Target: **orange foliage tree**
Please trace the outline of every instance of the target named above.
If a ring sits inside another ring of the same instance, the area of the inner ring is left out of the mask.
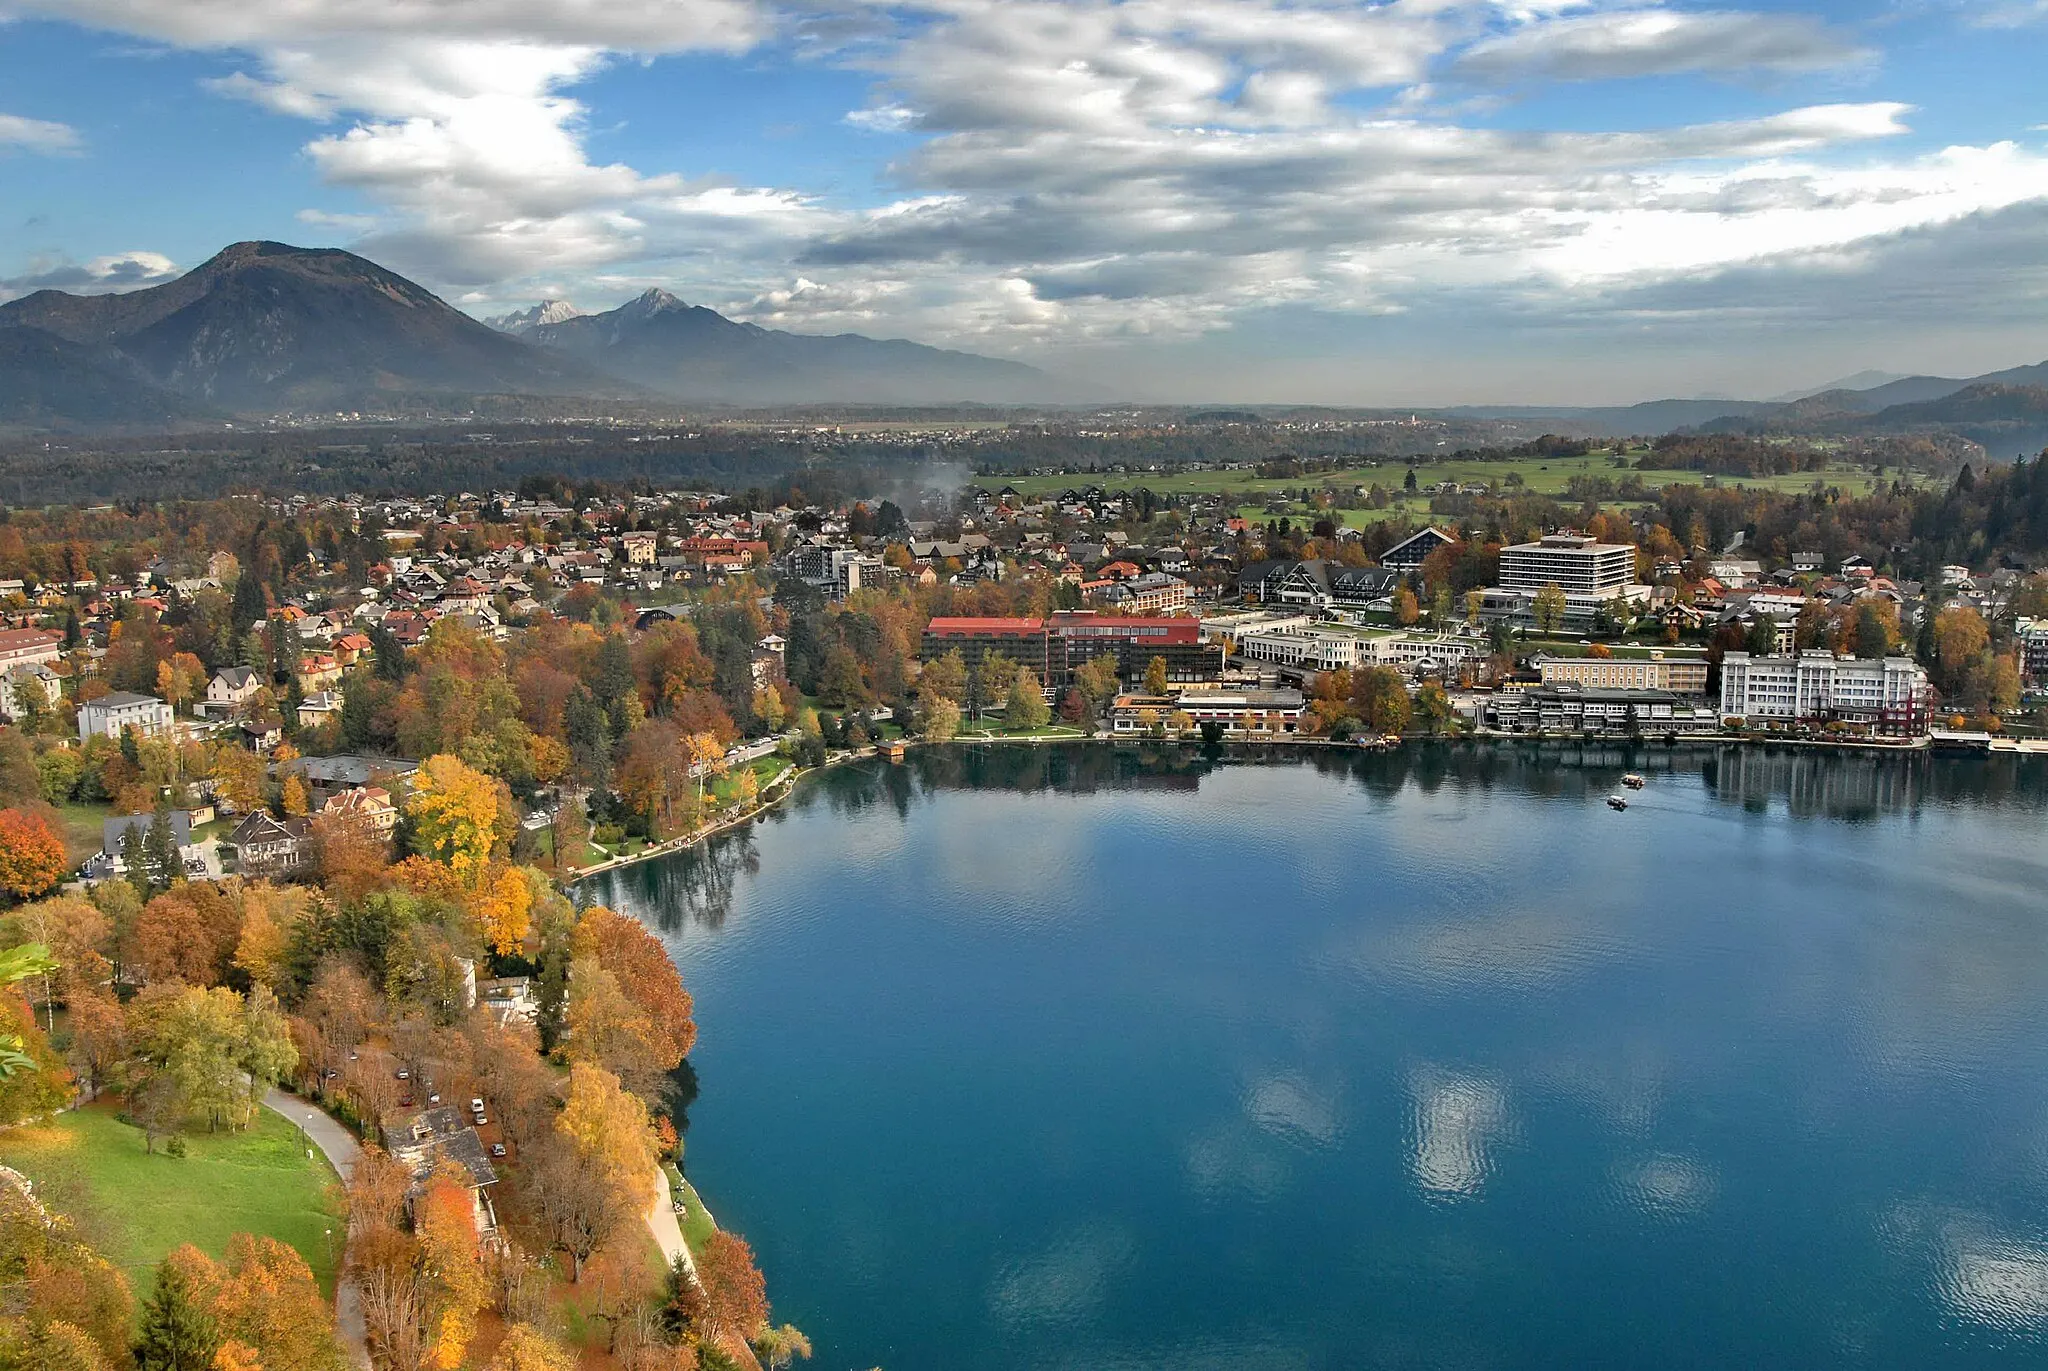
[[[52,888],[65,874],[68,864],[63,844],[46,820],[16,808],[0,809],[0,888],[17,898],[32,898]]]
[[[635,920],[604,907],[592,905],[579,918],[573,938],[575,956],[593,958],[616,978],[622,992],[647,1017],[652,1031],[649,1039],[661,1053],[660,1070],[672,1070],[693,1048],[697,1032],[693,1017],[693,1003],[663,945]]]
[[[433,1274],[433,1363],[447,1371],[461,1365],[474,1331],[476,1317],[489,1300],[490,1283],[479,1253],[472,1198],[463,1174],[453,1164],[444,1163],[430,1178],[415,1207],[415,1235],[420,1245],[426,1269]]]
[[[704,1311],[700,1324],[707,1341],[750,1340],[767,1322],[769,1311],[764,1278],[756,1264],[750,1246],[738,1235],[721,1229],[711,1236],[696,1264],[704,1299]]]

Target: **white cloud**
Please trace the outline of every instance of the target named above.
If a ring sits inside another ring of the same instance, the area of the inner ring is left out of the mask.
[[[179,267],[168,257],[152,251],[132,251],[103,256],[81,263],[56,258],[32,263],[28,271],[12,278],[0,278],[0,298],[10,298],[48,288],[83,294],[91,294],[130,290],[162,283],[179,275]]]
[[[50,155],[76,152],[82,148],[83,141],[75,129],[63,123],[0,113],[0,155],[12,150]]]
[[[1580,81],[1693,73],[1810,72],[1869,61],[1871,52],[1810,16],[1737,12],[1686,12],[1658,7],[1560,18],[1532,24],[1476,43],[1460,55],[1455,68],[1465,79],[1483,81],[1537,78]]]
[[[1599,132],[1488,127],[1488,113],[1530,83],[1689,74],[1775,77],[1869,63],[1857,37],[1807,15],[1568,0],[350,0],[15,0],[13,6],[234,57],[214,91],[312,122],[305,154],[327,183],[362,196],[367,213],[301,216],[480,308],[505,308],[565,289],[590,300],[656,282],[765,325],[914,336],[1002,352],[1194,338],[1280,307],[1359,315],[1462,313],[1526,321],[1748,318],[1759,302],[1806,298],[1786,283],[1858,279],[1890,250],[2048,200],[2048,157],[2013,143],[1899,150],[1913,113],[1899,102],[1806,103],[1787,97],[1754,118],[1686,123],[1647,101],[1639,123]],[[616,60],[690,51],[736,53],[785,39],[752,60],[826,60],[874,82],[848,124],[892,137],[888,203],[864,209],[806,187],[745,184],[720,166],[627,166],[591,154],[587,82]],[[2005,239],[2016,270],[2048,253]],[[1994,285],[1950,309],[1996,308]]]

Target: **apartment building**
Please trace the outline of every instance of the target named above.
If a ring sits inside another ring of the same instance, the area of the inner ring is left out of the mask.
[[[1811,650],[1795,655],[1763,657],[1741,652],[1728,652],[1722,662],[1720,709],[1724,717],[1767,723],[1854,723],[1885,734],[1910,735],[1924,732],[1928,722],[1928,678],[1917,662],[1903,656],[1878,659],[1839,657],[1825,650]]]
[[[149,737],[167,733],[172,726],[173,716],[169,706],[158,698],[127,692],[115,692],[81,704],[77,711],[78,735],[82,741],[98,736],[119,739],[124,728],[132,728],[137,737]]]

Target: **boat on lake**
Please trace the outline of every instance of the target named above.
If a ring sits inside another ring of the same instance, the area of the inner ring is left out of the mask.
[[[1646,785],[1646,778],[1637,773],[1627,773],[1620,782],[1625,787],[1632,790],[1643,790]]]
[[[1628,806],[1627,800],[1619,793],[1609,796],[1606,802],[1611,809],[1618,811],[1625,811]]]

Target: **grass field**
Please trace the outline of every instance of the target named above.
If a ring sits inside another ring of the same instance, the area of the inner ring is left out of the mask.
[[[52,1122],[0,1132],[0,1160],[27,1175],[52,1207],[77,1215],[88,1237],[126,1270],[139,1296],[151,1287],[156,1264],[173,1248],[188,1241],[216,1258],[225,1254],[232,1236],[247,1231],[280,1239],[300,1252],[330,1295],[344,1230],[339,1208],[339,1187],[333,1172],[292,1123],[265,1109],[243,1133],[187,1134],[188,1155],[181,1159],[145,1153],[141,1131],[119,1121],[111,1104],[103,1102],[61,1115]]]
[[[1498,461],[1417,458],[1412,464],[1421,486],[1440,481],[1483,482],[1498,492],[1510,472],[1520,475],[1528,492],[1561,496],[1575,476],[1600,476],[1620,480],[1632,474],[1653,490],[1674,484],[1701,485],[1711,478],[1720,484],[1798,492],[1810,488],[1817,479],[1851,494],[1869,493],[1874,479],[1869,469],[1843,463],[1824,472],[1753,478],[1712,478],[1690,471],[1641,471],[1616,467],[1610,454],[1577,457],[1535,457]],[[1047,476],[976,477],[976,483],[995,490],[1007,484],[1027,495],[1045,494],[1092,483],[1114,491],[1143,486],[1162,494],[1228,492],[1264,517],[1261,499],[1278,492],[1325,486],[1347,488],[1380,484],[1391,491],[1401,489],[1410,461],[1390,458],[1379,463],[1286,478],[1258,478],[1250,470],[1088,475],[1081,473]],[[1400,512],[1390,511],[1346,511],[1349,521],[1359,524]],[[1419,495],[1411,502],[1416,514],[1427,512],[1427,497]]]
[[[69,802],[57,807],[63,823],[65,843],[74,860],[81,860],[86,856],[101,849],[104,838],[103,820],[114,815],[111,805]]]

